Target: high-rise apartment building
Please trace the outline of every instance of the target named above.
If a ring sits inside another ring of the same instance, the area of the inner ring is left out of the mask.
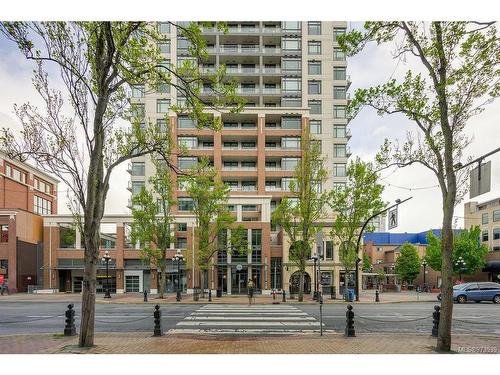
[[[206,75],[225,64],[227,76],[238,81],[237,93],[248,102],[241,113],[214,112],[214,116],[220,116],[223,124],[222,130],[217,132],[207,129],[198,129],[190,118],[176,115],[169,107],[176,103],[182,103],[184,99],[173,87],[160,88],[160,92],[141,87],[133,87],[131,102],[150,121],[155,121],[170,131],[175,143],[188,149],[188,154],[173,158],[179,169],[186,169],[198,162],[200,157],[208,157],[231,190],[229,204],[237,220],[248,228],[249,254],[244,256],[219,253],[212,269],[208,274],[206,288],[221,289],[226,293],[246,293],[247,279],[254,278],[258,290],[268,291],[274,288],[298,289],[298,277],[288,259],[288,245],[283,233],[270,222],[271,213],[284,196],[290,195],[289,185],[294,177],[294,170],[301,157],[300,142],[303,131],[308,127],[315,140],[320,143],[329,177],[322,189],[331,190],[346,182],[346,164],[351,151],[347,145],[350,135],[346,110],[350,81],[346,71],[347,65],[345,56],[335,39],[346,31],[347,22],[262,22],[227,22],[227,32],[218,31],[215,25],[201,28],[207,43],[209,57],[199,67]],[[165,35],[166,41],[159,46],[166,61],[178,65],[190,57],[187,40],[178,35],[176,28],[166,22],[157,24],[158,30]],[[337,253],[334,249],[332,241],[325,240],[323,256],[322,278],[325,285],[338,287],[343,284]],[[149,156],[132,159],[129,169],[131,176],[129,190],[134,194],[138,193],[154,173],[154,166]],[[172,210],[183,222],[192,217],[190,210],[192,203],[181,186],[173,193],[179,204]],[[194,220],[190,220],[187,231],[179,231],[173,248],[188,249],[194,244],[190,234]],[[195,262],[188,262],[187,287],[199,286]],[[305,282],[305,291],[314,289],[316,278],[311,263]],[[201,94],[207,97],[212,93],[208,83]]]

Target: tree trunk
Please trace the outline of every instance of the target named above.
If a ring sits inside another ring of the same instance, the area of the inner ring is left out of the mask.
[[[162,264],[160,270],[160,276],[158,280],[159,283],[158,288],[159,298],[162,299],[164,298],[165,286],[166,271],[166,267],[165,264]]]
[[[298,300],[299,302],[303,302],[304,288],[304,270],[301,269],[300,271],[299,284],[299,293]]]

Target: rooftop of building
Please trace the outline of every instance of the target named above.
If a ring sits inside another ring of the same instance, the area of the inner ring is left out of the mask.
[[[27,170],[37,176],[41,177],[46,180],[56,185],[60,182],[60,180],[34,166],[26,161],[22,161],[18,159],[14,159],[10,157],[6,154],[0,150],[0,159],[6,160],[10,163],[20,168]]]
[[[417,233],[406,233],[375,232],[363,234],[364,243],[371,241],[376,245],[401,245],[407,242],[414,244],[420,244],[427,245],[428,243],[426,236],[429,231],[432,231],[438,238],[441,234],[441,229],[429,229],[429,230]]]

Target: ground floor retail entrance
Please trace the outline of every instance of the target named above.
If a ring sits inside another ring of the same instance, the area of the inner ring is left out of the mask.
[[[248,289],[247,285],[251,278],[255,286],[255,293],[262,293],[262,279],[263,275],[262,270],[262,265],[237,264],[229,266],[225,265],[219,265],[217,268],[217,272],[216,289],[222,289],[222,294],[240,295],[244,295],[248,294]]]

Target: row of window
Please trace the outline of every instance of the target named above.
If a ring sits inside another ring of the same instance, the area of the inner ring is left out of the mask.
[[[47,215],[52,214],[52,202],[41,197],[35,195],[33,196],[34,200],[34,211],[36,214],[43,215]]]
[[[52,192],[52,185],[41,180],[37,178],[34,178],[34,187],[39,190],[48,194],[51,194]]]
[[[11,178],[22,183],[26,183],[26,173],[8,164],[6,164],[5,170],[5,174],[6,176]]]
[[[500,240],[500,228],[494,228],[492,232],[493,236],[493,240]],[[483,230],[482,233],[482,241],[484,242],[488,242],[489,240],[489,231],[487,230]]]
[[[500,209],[498,210],[494,210],[492,214],[492,218],[493,222],[500,221]],[[489,213],[483,213],[482,216],[482,224],[488,224],[489,222]]]

